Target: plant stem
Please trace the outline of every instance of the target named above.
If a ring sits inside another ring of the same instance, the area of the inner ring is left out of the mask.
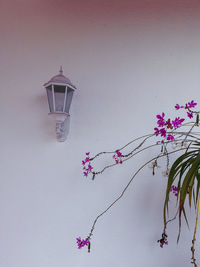
[[[156,144],[150,145],[146,147],[145,147],[140,150],[136,152],[135,151],[135,149],[128,154],[129,155],[128,158],[126,154],[124,157],[126,158],[122,161],[124,162],[128,160],[138,154],[144,151],[149,149],[150,148],[158,146],[165,144],[168,144],[174,142],[172,141],[166,141],[168,142],[164,142],[163,144]],[[107,169],[114,166],[118,165],[120,164],[114,163],[109,165],[108,165],[103,168],[102,170],[98,171],[95,172],[95,175],[97,175],[101,174]],[[186,140],[186,142],[191,142],[192,144],[193,140]],[[182,139],[181,139],[177,141],[182,141]],[[101,152],[104,153],[109,153],[107,152]],[[93,158],[94,159],[96,156]],[[135,153],[133,153],[134,151]]]
[[[122,147],[117,150],[121,151],[123,149],[136,141],[141,140],[139,139],[145,138],[145,141],[144,142],[148,139],[155,135],[156,134],[148,134],[143,136],[142,136],[135,139],[134,139]],[[97,154],[92,158],[90,160],[92,161],[96,158],[103,154],[108,154],[115,153],[115,151],[103,151],[105,152],[101,152]]]
[[[188,136],[192,131],[192,130],[195,126],[197,124],[193,124],[192,126],[186,135],[184,140],[182,142],[182,146],[186,140]]]
[[[94,230],[96,224],[99,218],[104,215],[107,211],[121,199],[126,191],[137,174],[147,165],[154,160],[163,157],[167,155],[165,154],[163,154],[153,158],[145,163],[136,171],[127,184],[119,196],[119,197],[116,198],[102,213],[98,215],[94,221],[90,232],[88,236],[88,240],[90,240]],[[181,148],[174,151],[168,153],[168,155],[173,154],[177,152],[185,149],[186,148]]]
[[[194,256],[195,249],[194,247],[196,239],[196,235],[197,227],[199,212],[200,204],[200,195],[199,193],[198,200],[197,212],[196,219],[194,233],[193,237],[191,250],[192,252],[192,262],[190,263],[194,264],[195,267],[197,267],[196,260]]]

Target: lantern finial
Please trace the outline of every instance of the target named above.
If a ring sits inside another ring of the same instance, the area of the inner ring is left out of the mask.
[[[59,74],[62,75],[63,75],[63,73],[62,64],[60,67]]]

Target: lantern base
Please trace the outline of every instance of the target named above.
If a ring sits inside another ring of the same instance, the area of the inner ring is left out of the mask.
[[[68,114],[58,114],[60,113],[55,114],[49,113],[54,116],[56,121],[56,136],[58,141],[60,142],[64,142],[66,140],[69,133],[70,123],[70,115]]]

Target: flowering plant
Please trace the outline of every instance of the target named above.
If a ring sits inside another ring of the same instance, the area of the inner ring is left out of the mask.
[[[77,238],[78,249],[87,246],[90,252],[91,240],[96,224],[100,217],[104,215],[113,205],[121,199],[137,174],[145,167],[150,164],[153,176],[158,165],[158,161],[162,158],[166,158],[166,162],[165,171],[162,173],[168,178],[164,203],[163,222],[163,232],[161,238],[158,242],[162,249],[164,245],[168,245],[166,230],[169,222],[176,219],[178,215],[179,229],[177,240],[179,240],[181,229],[181,220],[183,215],[188,225],[188,222],[185,209],[185,201],[188,196],[189,202],[189,206],[191,207],[193,201],[196,212],[196,220],[191,250],[192,252],[192,265],[197,266],[194,254],[195,250],[194,249],[200,203],[200,195],[199,191],[200,185],[200,133],[194,132],[194,128],[199,126],[199,115],[200,111],[195,110],[197,104],[193,100],[183,105],[175,104],[175,111],[185,110],[185,117],[166,118],[165,113],[156,115],[157,125],[154,129],[154,133],[150,134],[134,139],[124,146],[113,151],[101,152],[92,157],[88,151],[86,154],[86,158],[82,161],[83,171],[83,175],[88,178],[90,175],[93,181],[96,177],[96,176],[101,174],[107,169],[123,163],[123,162],[131,159],[131,158],[144,151],[158,146],[161,149],[157,155],[141,165],[139,169],[134,174],[126,185],[121,193],[102,213],[98,215],[94,221],[89,234],[86,239]],[[99,171],[94,170],[94,165],[95,159],[106,154],[112,154],[111,159],[115,161],[110,164],[105,166]],[[171,219],[168,218],[168,205],[171,193],[177,199],[178,207],[175,216]],[[181,152],[177,159],[170,165],[170,161],[171,155],[178,153]],[[152,138],[162,138],[157,140],[152,144]],[[150,140],[151,144],[146,145]],[[123,152],[128,149],[129,149],[127,153]],[[187,117],[189,121],[185,121]]]

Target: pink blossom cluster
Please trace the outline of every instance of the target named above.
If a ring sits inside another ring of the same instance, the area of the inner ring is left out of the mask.
[[[162,235],[162,238],[156,242],[160,243],[160,247],[163,248],[164,245],[168,245],[167,236],[168,235],[164,232]]]
[[[86,178],[91,171],[92,171],[93,167],[91,166],[91,162],[89,156],[90,152],[88,152],[86,153],[86,157],[83,161],[82,159],[83,173],[83,174]]]
[[[165,119],[165,114],[163,111],[161,115],[156,115],[158,127],[155,127],[154,130],[155,135],[158,136],[160,135],[163,139],[162,141],[163,143],[165,139],[169,141],[173,141],[174,140],[174,136],[171,134],[167,134],[168,129],[174,130],[175,129],[179,128],[185,120],[184,118],[177,117],[173,120],[169,119]],[[183,109],[187,110],[187,115],[190,119],[193,118],[193,112],[191,109],[196,107],[197,103],[194,102],[194,100],[190,101],[192,102],[187,102],[184,106],[182,105],[176,104],[175,107],[176,110]]]
[[[183,106],[183,105],[176,104],[175,107],[176,110],[183,109],[187,110],[187,115],[190,119],[193,118],[193,113],[191,109],[194,108],[196,108],[194,107],[198,104],[194,102],[194,100],[191,100],[193,101],[187,103]]]
[[[174,140],[174,136],[171,134],[167,134],[167,130],[170,129],[175,129],[180,127],[182,123],[185,119],[183,118],[177,117],[173,120],[171,122],[171,119],[167,119],[167,120],[163,117],[165,117],[164,111],[160,116],[159,114],[155,117],[158,119],[157,122],[158,127],[155,127],[154,130],[156,132],[154,132],[156,136],[160,136],[159,135],[165,139],[169,140],[167,141],[172,141]]]
[[[121,165],[123,161],[122,160],[122,156],[123,156],[121,152],[118,150],[116,150],[114,155],[113,156],[114,161],[115,159],[116,164],[120,163]]]
[[[168,245],[168,241],[163,241],[165,242],[160,242],[160,247],[163,248],[163,245]]]
[[[172,192],[177,198],[178,194],[178,188],[176,186],[172,185],[171,189],[170,187],[170,192]]]
[[[88,246],[90,244],[90,240],[89,242],[88,238],[84,239],[81,240],[81,237],[77,237],[79,238],[76,238],[76,242],[77,242],[78,249],[80,249],[85,246]]]

